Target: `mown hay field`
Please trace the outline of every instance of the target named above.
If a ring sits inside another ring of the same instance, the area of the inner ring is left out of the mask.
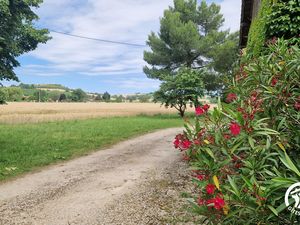
[[[178,112],[174,109],[167,109],[159,104],[149,103],[45,103],[23,102],[15,102],[0,106],[0,123],[11,124],[30,123],[34,123],[52,121],[57,121],[103,117],[126,116],[133,116],[141,114],[153,115],[156,114],[173,114]]]

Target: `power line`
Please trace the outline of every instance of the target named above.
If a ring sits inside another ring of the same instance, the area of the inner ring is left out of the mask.
[[[137,47],[147,47],[146,45],[131,43],[115,41],[102,39],[97,38],[93,38],[79,35],[72,34],[64,32],[52,30],[51,29],[47,29],[51,32],[63,35],[74,37],[78,38],[91,40],[96,41],[108,43],[110,43],[124,45],[132,46]]]

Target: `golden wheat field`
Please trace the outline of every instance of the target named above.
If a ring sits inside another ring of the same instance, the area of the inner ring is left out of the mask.
[[[167,109],[159,104],[149,103],[45,103],[23,102],[18,103],[9,103],[6,105],[0,105],[0,123],[12,124],[29,123],[35,123],[49,121],[58,121],[65,120],[82,119],[100,117],[125,116],[132,116],[140,114],[146,114],[151,115],[160,113],[165,114],[169,114],[178,112],[174,109]]]

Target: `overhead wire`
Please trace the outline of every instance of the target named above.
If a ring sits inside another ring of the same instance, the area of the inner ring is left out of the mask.
[[[104,39],[102,39],[90,37],[80,35],[72,34],[66,32],[58,31],[50,29],[47,29],[51,32],[63,35],[79,38],[84,39],[96,41],[108,43],[124,45],[136,47],[148,47],[145,45],[133,43],[130,43],[126,42],[116,41]]]

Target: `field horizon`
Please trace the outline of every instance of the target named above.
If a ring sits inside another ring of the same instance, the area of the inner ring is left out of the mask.
[[[98,103],[93,102],[79,103],[59,103],[55,102],[51,103],[25,102],[8,102],[8,104],[0,106],[0,124],[17,124],[34,123],[69,120],[85,119],[107,117],[130,116],[134,116],[142,114],[148,115],[163,114],[176,114],[177,110],[173,108],[166,108],[159,103],[106,103],[102,102]],[[187,111],[192,111],[192,109],[188,107]]]

